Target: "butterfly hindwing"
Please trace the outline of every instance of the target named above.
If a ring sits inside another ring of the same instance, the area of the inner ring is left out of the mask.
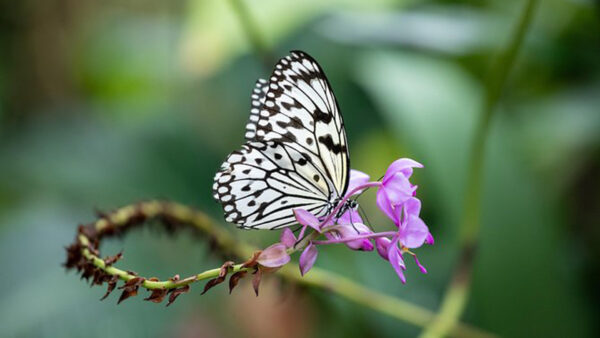
[[[249,120],[246,126],[245,138],[250,140],[254,138],[256,134],[257,125],[255,124],[258,122],[259,118],[260,109],[264,102],[266,95],[268,87],[268,82],[263,79],[259,79],[255,84],[255,86],[251,95],[251,107]]]
[[[261,229],[273,229],[291,225],[296,223],[292,210],[296,208],[306,209],[318,215],[328,211],[327,187],[322,179],[314,180],[320,173],[300,152],[284,144],[272,141],[268,142],[255,142],[247,142],[240,150],[230,154],[215,177],[215,182],[213,188],[214,197],[223,205],[226,221],[235,223],[244,228]]]

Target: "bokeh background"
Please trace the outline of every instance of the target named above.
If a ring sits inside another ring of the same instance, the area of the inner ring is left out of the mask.
[[[317,265],[346,275],[371,287],[433,310],[437,309],[458,255],[457,233],[473,128],[481,107],[485,81],[495,55],[506,44],[523,7],[523,1],[326,1],[118,0],[26,0],[0,4],[0,334],[4,337],[193,337],[386,337],[415,336],[420,329],[358,306],[325,291],[284,286],[274,277],[262,285],[262,297],[255,298],[246,282],[230,296],[222,286],[201,297],[198,285],[169,308],[134,298],[116,306],[117,294],[100,303],[105,288],[91,288],[60,266],[65,255],[62,247],[71,241],[78,224],[94,220],[94,208],[107,210],[140,200],[159,198],[189,203],[222,221],[220,208],[211,198],[212,176],[228,153],[241,145],[254,81],[270,73],[250,39],[257,38],[274,59],[295,48],[312,54],[326,70],[345,118],[353,167],[378,178],[393,159],[410,156],[426,165],[414,175],[423,204],[423,217],[436,238],[436,245],[418,250],[430,274],[423,275],[409,262],[406,285],[401,284],[388,264],[372,253],[352,252],[340,246],[321,251]],[[497,107],[486,151],[482,226],[471,294],[463,321],[502,336],[586,337],[599,335],[600,248],[600,7],[591,0],[541,1]],[[119,263],[140,273],[166,278],[176,273],[186,276],[221,264],[207,252],[207,244],[183,232],[174,237],[144,229],[103,245],[104,255],[125,249],[125,260]],[[263,246],[275,241],[277,233],[238,231],[223,221],[223,225],[254,245]],[[372,193],[360,199],[373,225],[383,228],[391,226],[375,208]],[[254,33],[245,28],[237,2],[258,29]]]

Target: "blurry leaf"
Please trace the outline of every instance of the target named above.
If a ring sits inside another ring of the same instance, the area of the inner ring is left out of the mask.
[[[454,64],[447,61],[410,53],[387,53],[379,52],[367,54],[356,67],[359,81],[373,97],[384,115],[390,121],[390,127],[398,138],[409,147],[416,160],[424,164],[426,169],[420,170],[430,186],[433,186],[446,215],[452,215],[455,220],[460,205],[460,192],[464,184],[463,175],[469,149],[468,143],[474,122],[475,111],[478,107],[481,89],[464,71]]]
[[[585,336],[590,324],[581,292],[576,292],[576,281],[569,269],[559,268],[565,261],[564,229],[557,228],[559,215],[550,198],[544,192],[544,182],[536,179],[516,154],[512,140],[514,127],[501,112],[494,118],[486,155],[482,226],[472,296],[466,317],[477,324],[507,336],[524,335],[537,336],[570,335]],[[436,237],[436,245],[431,249],[439,254],[433,264],[428,264],[429,276],[448,272],[440,265],[449,256],[453,256],[452,239],[448,237],[448,232],[454,232],[458,214],[462,193],[470,137],[481,91],[464,72],[451,63],[417,55],[401,53],[373,53],[366,56],[361,64],[359,76],[390,122],[390,126],[414,149],[416,159],[424,163],[422,187],[427,186],[437,203],[431,204],[431,198],[423,201],[423,209],[438,208],[438,202],[444,203],[441,219],[444,223],[444,236]],[[530,324],[552,322],[551,326]],[[429,224],[434,230],[438,224]]]
[[[175,23],[165,20],[142,17],[135,17],[124,20],[117,14],[91,22],[89,29],[81,37],[74,54],[73,71],[82,90],[93,103],[97,104],[103,113],[116,112],[129,117],[134,113],[148,113],[157,111],[158,106],[167,103],[172,92],[168,90],[181,73],[178,67],[176,45],[178,38]]]
[[[405,10],[394,13],[389,11],[383,12],[346,11],[336,13],[318,26],[319,31],[325,36],[337,42],[355,45],[364,45],[382,44],[398,46],[414,47],[436,52],[462,55],[468,53],[474,53],[496,47],[501,41],[505,19],[497,16],[488,11],[478,10],[458,6],[436,7],[429,6],[413,10]]]
[[[514,136],[528,164],[538,172],[542,174],[557,193],[562,192],[566,184],[572,181],[578,169],[594,152],[600,144],[600,114],[598,108],[600,104],[600,98],[597,94],[599,90],[598,85],[587,88],[579,88],[573,91],[558,93],[525,104],[519,107],[512,118],[517,126]],[[568,157],[568,163],[564,162]]]
[[[229,1],[215,0],[190,0],[184,35],[180,46],[185,70],[195,75],[205,77],[211,75],[223,65],[241,53],[249,49],[246,33],[234,11]],[[374,10],[378,8],[384,8],[395,2],[391,0],[379,0],[364,2],[358,0],[346,1],[337,0],[329,1],[310,0],[301,2],[270,0],[256,1],[242,0],[252,17],[251,20],[256,23],[257,28],[269,45],[274,45],[298,28],[318,16],[342,5],[343,9]]]

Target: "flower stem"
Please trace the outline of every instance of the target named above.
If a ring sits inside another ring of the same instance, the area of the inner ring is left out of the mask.
[[[486,93],[478,124],[475,131],[468,170],[468,175],[459,240],[460,256],[451,281],[442,301],[439,313],[435,320],[426,327],[421,337],[437,337],[444,336],[455,326],[463,312],[467,301],[472,277],[473,262],[476,255],[476,247],[480,226],[481,203],[484,159],[486,143],[490,127],[490,123],[508,76],[532,19],[538,0],[527,0],[518,22],[506,47],[501,53],[492,68],[487,82]]]
[[[176,281],[171,280],[165,281],[156,281],[146,280],[140,285],[149,290],[162,289],[169,289],[178,288],[192,283],[198,281],[215,278],[219,275],[221,268],[217,268],[211,269],[190,277]],[[128,281],[136,277],[130,273],[112,266],[107,266],[103,260],[91,253],[89,249],[84,248],[82,253],[87,259],[92,261],[95,266],[103,270],[109,274],[118,276],[120,280]],[[249,271],[253,269],[242,268],[242,264],[237,264],[231,268],[230,272],[234,273],[240,271]],[[86,236],[80,236],[79,240],[85,247],[90,243]]]
[[[344,238],[328,240],[318,241],[312,241],[313,244],[318,245],[345,243],[351,242],[357,240],[373,238],[382,237],[392,236],[397,235],[397,232],[381,232],[379,233],[374,233],[357,235],[353,237],[349,238]]]
[[[239,20],[243,30],[251,44],[256,54],[258,55],[262,62],[264,67],[268,69],[272,66],[274,62],[266,42],[249,10],[243,2],[242,0],[229,0],[230,3]]]
[[[118,209],[113,212],[105,214],[90,226],[99,234],[105,233],[98,238],[108,237],[110,233],[115,234],[124,232],[127,228],[151,219],[167,220],[173,223],[191,225],[213,240],[217,246],[228,249],[235,256],[239,258],[246,258],[256,251],[255,247],[235,240],[230,232],[217,225],[215,221],[204,214],[192,208],[177,203],[156,201],[149,201],[129,205]],[[392,296],[377,292],[335,273],[313,267],[308,275],[302,277],[299,273],[298,265],[289,263],[276,272],[284,278],[293,282],[329,291],[334,293],[355,303],[417,326],[423,327],[434,318],[434,314],[427,309]],[[108,264],[90,250],[91,243],[86,234],[80,232],[76,239],[81,245],[82,255],[96,267],[110,275],[125,281],[138,277],[125,269],[120,269]],[[147,279],[139,286],[149,290],[162,289],[174,289],[200,281],[214,278],[219,275],[220,269],[216,268],[199,273],[180,280],[155,281]],[[469,337],[492,337],[483,331],[458,322],[450,331],[455,335]],[[238,264],[232,267],[230,272],[245,270]],[[306,236],[307,240],[320,234],[316,231]]]
[[[395,297],[375,291],[338,274],[315,267],[312,268],[309,273],[302,277],[298,274],[298,266],[294,264],[288,264],[283,267],[277,272],[285,278],[305,285],[332,292],[354,303],[416,326],[423,327],[434,319],[435,314],[427,309]],[[481,330],[465,324],[459,323],[451,329],[452,335],[463,337],[494,337],[494,336]]]

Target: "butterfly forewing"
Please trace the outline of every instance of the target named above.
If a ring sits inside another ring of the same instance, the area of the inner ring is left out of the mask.
[[[248,140],[275,141],[288,143],[293,147],[313,158],[316,164],[332,183],[336,191],[341,196],[347,188],[349,169],[349,161],[346,137],[342,118],[334,94],[324,73],[315,60],[304,52],[296,51],[283,58],[277,63],[268,83],[268,87],[256,126],[256,133]]]
[[[295,51],[277,63],[269,81],[258,80],[252,94],[252,106],[245,136],[248,141],[241,150],[231,153],[215,177],[213,189],[214,196],[223,206],[227,221],[235,223],[244,228],[273,229],[292,225],[296,223],[293,212],[293,208],[301,208],[323,217],[345,193],[348,185],[349,163],[345,131],[337,103],[327,79],[316,61],[303,52]]]

